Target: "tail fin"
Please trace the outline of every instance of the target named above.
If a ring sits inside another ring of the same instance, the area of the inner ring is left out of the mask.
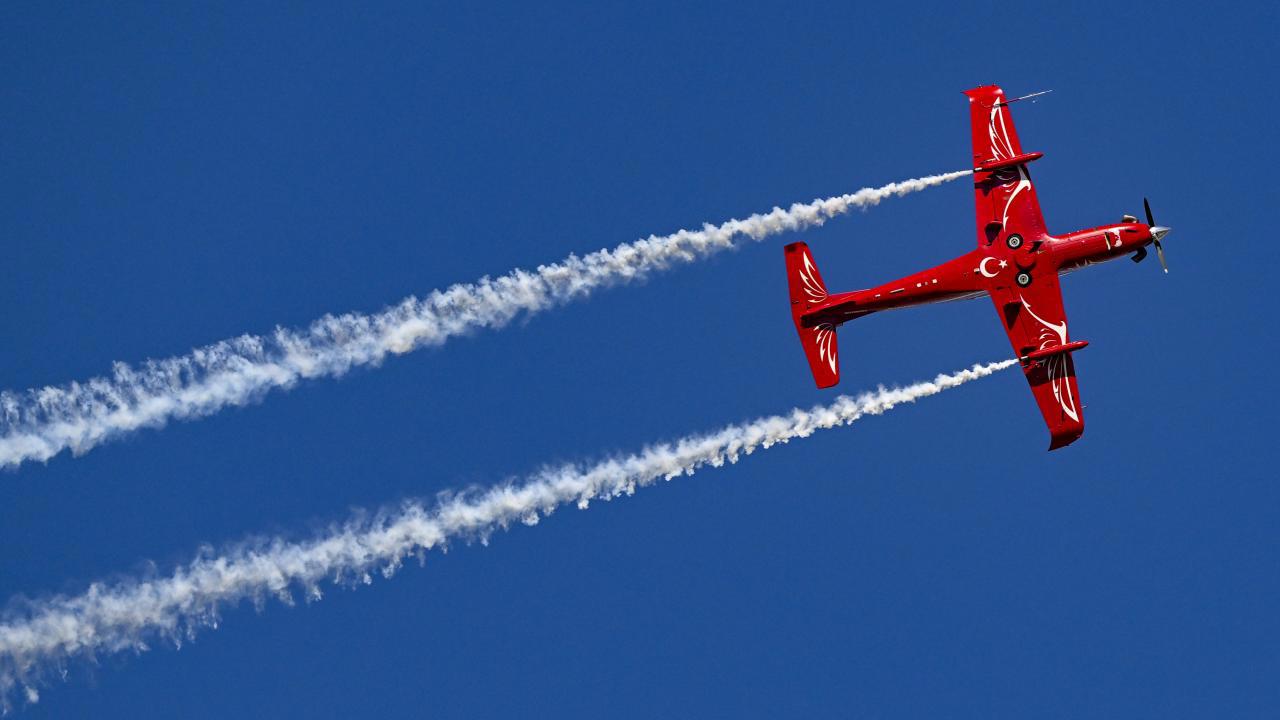
[[[836,326],[830,323],[821,323],[810,327],[802,324],[802,315],[810,308],[826,300],[828,292],[806,244],[802,242],[786,245],[785,255],[792,316],[816,383],[819,388],[831,387],[839,383],[839,370],[837,349]]]

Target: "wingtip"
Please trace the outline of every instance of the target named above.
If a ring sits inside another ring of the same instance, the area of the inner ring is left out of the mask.
[[[1083,435],[1083,429],[1077,431],[1073,430],[1059,434],[1053,434],[1051,437],[1051,443],[1048,449],[1051,452],[1067,446],[1073,443]]]

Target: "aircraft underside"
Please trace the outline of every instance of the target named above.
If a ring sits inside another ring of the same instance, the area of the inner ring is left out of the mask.
[[[1126,256],[1140,262],[1147,254],[1146,245],[1154,245],[1164,267],[1164,256],[1160,241],[1170,230],[1155,224],[1148,204],[1146,225],[1127,215],[1120,223],[1052,237],[1047,233],[1028,166],[1043,154],[1023,151],[1008,110],[1010,102],[999,87],[987,86],[967,91],[970,109],[977,248],[948,262],[869,289],[830,295],[806,244],[794,243],[785,248],[792,317],[816,383],[822,389],[839,383],[837,329],[850,320],[883,310],[990,296],[1051,435],[1050,450],[1072,443],[1083,434],[1083,419],[1072,353],[1088,344],[1070,339],[1058,276],[1094,264]]]

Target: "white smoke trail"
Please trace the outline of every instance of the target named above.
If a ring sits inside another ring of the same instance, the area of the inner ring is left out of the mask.
[[[424,299],[411,297],[372,316],[354,313],[323,317],[304,330],[277,329],[270,337],[246,335],[194,350],[189,355],[144,363],[139,367],[117,362],[111,376],[24,391],[0,393],[0,467],[15,467],[29,461],[45,461],[68,448],[77,456],[117,435],[148,427],[159,427],[171,419],[189,419],[210,415],[225,407],[250,402],[273,388],[289,388],[302,379],[341,376],[354,366],[377,365],[390,354],[405,353],[475,329],[503,327],[521,312],[532,314],[585,296],[595,289],[641,279],[651,272],[702,258],[732,247],[743,238],[759,241],[771,235],[813,227],[855,208],[869,208],[887,197],[904,195],[971,174],[967,170],[899,182],[815,201],[723,223],[644,239],[538,267],[534,272],[518,269],[505,275],[435,291]]]
[[[817,430],[838,427],[994,373],[1017,363],[1008,359],[937,377],[931,381],[838,398],[833,403],[729,426],[709,435],[696,435],[588,466],[570,465],[545,469],[523,481],[441,498],[433,508],[409,501],[396,511],[350,522],[310,541],[294,543],[278,538],[215,555],[207,551],[169,577],[114,584],[93,584],[84,595],[40,600],[0,622],[0,699],[7,701],[19,687],[31,698],[43,669],[62,666],[72,658],[126,650],[145,651],[147,640],[161,636],[177,642],[192,636],[199,627],[215,625],[220,608],[248,599],[260,604],[270,595],[291,603],[293,590],[301,590],[308,600],[320,598],[323,580],[369,583],[375,571],[390,577],[407,557],[422,554],[457,538],[486,540],[491,533],[517,522],[532,525],[561,505],[573,503],[584,510],[593,499],[609,500],[664,479],[690,474],[703,466],[719,467],[761,448],[808,436]]]

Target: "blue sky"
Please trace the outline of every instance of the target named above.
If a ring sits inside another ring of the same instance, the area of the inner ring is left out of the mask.
[[[405,296],[634,239],[908,177],[962,168],[970,156],[963,89],[995,81],[1014,94],[1053,88],[1043,102],[1013,108],[1024,147],[1046,153],[1033,170],[1052,232],[1116,221],[1151,197],[1173,271],[1118,261],[1063,280],[1073,335],[1092,344],[1076,357],[1088,425],[1082,442],[1054,454],[1023,379],[1014,371],[712,471],[462,547],[359,591],[331,590],[319,604],[235,609],[193,643],[71,665],[26,717],[430,716],[1012,716],[1261,717],[1275,713],[1280,653],[1272,418],[1276,247],[1268,234],[1276,201],[1272,51],[1279,24],[1273,6],[1127,8],[1081,2],[1044,11],[1001,4],[966,10],[912,6],[382,7],[6,7],[0,61],[0,238],[0,387],[19,389],[89,378],[122,361],[170,356],[231,335],[305,324],[326,312],[374,311]],[[276,532],[300,539],[351,511],[522,474],[551,461],[587,459],[833,397],[814,389],[787,313],[781,237],[485,333],[232,410],[0,475],[0,592],[6,598],[80,592],[93,580],[171,570],[201,547]],[[964,253],[974,242],[971,191],[958,181],[804,233],[833,291],[865,286]],[[990,303],[980,300],[875,316],[842,328],[843,391],[916,380],[1008,353]]]

